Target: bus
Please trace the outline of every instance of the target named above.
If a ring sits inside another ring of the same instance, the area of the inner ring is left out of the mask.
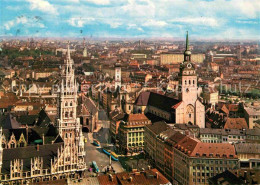
[[[100,172],[99,171],[99,169],[95,161],[94,162],[93,160],[92,165],[96,173]]]
[[[112,159],[115,161],[118,161],[118,156],[115,152],[111,152],[110,154]]]
[[[103,152],[109,156],[111,156],[112,160],[117,161],[118,161],[118,156],[114,151],[113,153],[110,149],[109,151],[109,147],[103,147]]]

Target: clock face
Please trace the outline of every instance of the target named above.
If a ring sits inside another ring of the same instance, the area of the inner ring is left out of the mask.
[[[187,65],[187,66],[189,69],[192,68],[192,64],[190,63],[188,64]]]

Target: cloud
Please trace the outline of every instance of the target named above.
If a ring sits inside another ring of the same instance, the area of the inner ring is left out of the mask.
[[[117,28],[122,25],[122,23],[116,22],[110,22],[107,24],[109,24],[111,28]]]
[[[44,18],[44,23],[51,33],[59,33],[63,36],[67,35],[68,31],[74,32],[77,28],[81,28],[87,25],[89,29],[85,31],[89,34],[97,34],[93,32],[97,32],[102,37],[102,33],[125,36],[130,35],[134,36],[139,35],[151,36],[170,35],[178,37],[183,35],[186,30],[190,30],[192,35],[205,37],[209,35],[212,36],[224,33],[230,35],[231,31],[235,34],[242,36],[253,33],[255,38],[259,37],[259,21],[260,5],[259,0],[166,0],[25,0],[31,4],[24,3],[20,0],[9,1],[5,0],[5,4],[2,22],[5,22],[4,27],[7,34],[11,28],[16,26],[16,18],[9,18],[21,14],[32,15],[37,15]],[[19,24],[29,26],[37,23],[29,22],[25,23],[25,19],[21,19]],[[241,28],[251,30],[244,34],[243,30],[240,32],[234,30]],[[14,6],[15,11],[10,11]],[[28,12],[27,10],[33,10],[33,12]],[[226,30],[231,30],[228,32],[223,32]],[[69,30],[63,29],[68,28]]]
[[[8,30],[9,30],[14,26],[15,22],[16,21],[12,20],[7,22],[4,24],[5,29]]]
[[[93,18],[75,18],[73,17],[69,19],[68,22],[71,26],[76,27],[84,27],[85,24],[94,23],[95,19]]]
[[[110,4],[110,0],[85,0],[86,2],[98,5],[109,5]]]
[[[30,3],[30,9],[33,10],[38,10],[42,12],[47,13],[54,15],[57,15],[58,13],[56,8],[51,4],[48,1],[44,0],[28,0],[26,1]]]
[[[248,24],[259,24],[259,20],[257,23],[257,21],[249,20],[238,20],[234,22],[237,22],[235,23]]]
[[[199,25],[215,27],[220,25],[220,21],[215,19],[216,18],[206,17],[183,17],[181,18],[177,18],[169,20],[174,23],[182,23],[195,25]]]
[[[159,21],[151,19],[150,19],[146,21],[145,22],[142,26],[153,27],[163,27],[167,25],[168,25],[168,23],[164,21]]]
[[[143,32],[145,31],[140,27],[139,27],[135,24],[128,24],[127,29],[133,29]]]
[[[9,30],[15,26],[24,25],[22,26],[29,27],[34,27],[43,28],[46,26],[42,23],[37,21],[40,21],[38,20],[34,17],[33,18],[24,16],[19,16],[14,19],[6,22],[4,25],[5,30]]]

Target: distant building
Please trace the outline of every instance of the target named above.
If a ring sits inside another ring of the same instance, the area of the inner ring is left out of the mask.
[[[119,88],[118,87],[120,88],[121,86],[121,64],[120,63],[116,63],[115,66],[115,88]]]
[[[183,54],[179,53],[164,53],[160,54],[160,65],[177,64],[179,64],[183,62]],[[203,54],[194,54],[191,56],[191,60],[195,63],[203,63],[204,59],[205,59],[205,55]]]
[[[146,59],[147,57],[147,55],[145,54],[137,53],[133,53],[131,56],[132,59]]]
[[[260,142],[260,129],[243,129],[245,130],[237,129],[219,129],[205,128],[201,128],[199,137],[202,142],[211,143],[246,143],[244,142],[256,143]]]
[[[260,120],[260,108],[259,110],[252,108],[245,107],[244,110],[246,120],[249,127],[249,129],[251,129],[255,127],[256,127],[260,128],[259,124],[256,123],[257,120]]]
[[[219,97],[219,93],[216,89],[212,88],[208,88],[208,90],[207,91],[203,93],[203,99],[204,103],[210,104],[212,107],[216,107],[214,106],[218,103]]]

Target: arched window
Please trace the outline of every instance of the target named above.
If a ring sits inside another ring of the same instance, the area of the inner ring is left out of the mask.
[[[90,119],[86,118],[86,125],[89,125],[89,120]]]
[[[25,146],[24,142],[21,142],[20,145],[20,147],[24,147]]]
[[[185,79],[185,85],[187,85],[187,81]]]
[[[70,103],[70,106],[72,106],[72,100]]]
[[[68,118],[69,114],[68,112],[65,112],[65,118]]]
[[[73,111],[70,112],[70,117],[73,117]]]
[[[65,102],[65,106],[68,106],[68,102]]]
[[[191,80],[189,80],[189,84],[191,84]]]
[[[10,148],[15,148],[15,143],[13,141],[10,146],[12,147]]]
[[[195,84],[195,80],[193,80],[193,84]]]

